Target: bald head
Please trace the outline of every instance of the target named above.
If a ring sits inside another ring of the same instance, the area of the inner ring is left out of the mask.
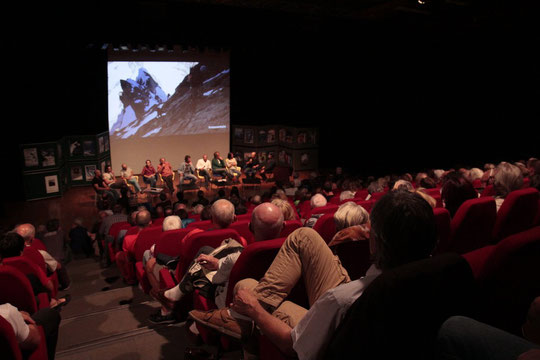
[[[282,210],[272,203],[262,203],[253,210],[251,220],[251,229],[254,235],[254,240],[257,241],[268,240],[278,238],[283,227],[284,218]]]
[[[212,222],[220,228],[227,228],[235,219],[235,209],[233,204],[229,201],[225,199],[219,199],[213,203],[211,208],[212,218]]]
[[[17,226],[14,230],[16,233],[20,235],[24,239],[26,244],[31,244],[35,236],[35,228],[32,224],[28,223],[24,223],[26,224],[21,224]]]
[[[136,215],[136,221],[138,226],[141,227],[147,227],[151,222],[151,215],[149,211],[147,210],[140,210],[142,211],[138,211]]]

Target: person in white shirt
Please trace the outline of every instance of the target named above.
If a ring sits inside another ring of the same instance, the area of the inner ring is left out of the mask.
[[[138,178],[134,177],[132,169],[125,164],[120,165],[122,168],[120,174],[122,178],[126,180],[129,184],[133,185],[136,191],[136,193],[142,193],[142,191],[140,186],[138,182]]]
[[[212,169],[211,163],[206,154],[204,154],[202,158],[197,161],[196,168],[198,170],[199,176],[203,176],[205,178],[205,182],[208,184],[210,181],[211,168]]]
[[[34,314],[30,314],[24,311],[20,311],[16,307],[9,303],[0,305],[0,317],[4,318],[11,326],[21,350],[25,354],[31,354],[40,344],[42,340],[38,326],[42,327],[45,334],[45,339],[47,347],[48,359],[54,360],[56,349],[58,334],[58,329],[61,319],[58,311],[50,308],[44,308],[39,310]]]
[[[376,277],[382,272],[410,262],[429,257],[437,242],[437,232],[432,207],[420,195],[406,191],[398,190],[389,192],[376,203],[371,213],[371,234],[369,242],[374,261],[364,277],[352,282],[345,268],[317,232],[310,228],[303,227],[293,232],[285,241],[273,262],[261,280],[245,279],[236,284],[232,307],[205,312],[194,310],[189,313],[190,317],[199,323],[246,342],[250,339],[255,326],[286,355],[296,356],[300,359],[322,359],[332,335],[336,330],[350,307]],[[294,286],[303,277],[310,306],[309,310],[285,300]]]

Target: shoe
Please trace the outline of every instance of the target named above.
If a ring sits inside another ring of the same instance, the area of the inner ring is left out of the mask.
[[[236,339],[244,341],[250,337],[253,332],[254,326],[253,321],[236,319],[231,316],[227,308],[218,309],[207,311],[193,310],[189,312],[189,317],[195,321],[203,325],[211,328]]]
[[[167,315],[162,315],[161,313],[161,309],[159,309],[158,312],[154,313],[155,314],[150,315],[149,320],[151,323],[156,324],[169,324],[177,322],[177,320],[173,312]]]
[[[157,290],[151,289],[150,292],[151,296],[155,298],[159,303],[167,309],[171,311],[174,307],[176,302],[167,298],[164,294],[165,290],[166,289]]]

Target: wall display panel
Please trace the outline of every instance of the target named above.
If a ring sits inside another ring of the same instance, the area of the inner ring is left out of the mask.
[[[50,168],[57,168],[61,166],[62,162],[60,156],[60,151],[57,142],[50,142],[46,143],[30,144],[21,145],[21,150],[22,162],[24,171],[32,171]]]
[[[316,169],[318,162],[318,150],[307,149],[305,150],[294,150],[293,161],[293,165],[294,169],[299,171]]]
[[[64,190],[64,186],[62,180],[63,172],[59,169],[56,169],[48,171],[43,171],[25,174],[23,178],[23,184],[26,200],[35,200],[59,196],[61,196]]]
[[[194,159],[201,158],[204,153],[210,156],[215,151],[226,154],[230,147],[230,69],[228,53],[191,53],[189,57],[175,54],[173,58],[162,59],[136,58],[137,54],[118,56],[110,53],[108,65],[108,116],[111,160],[113,169],[117,169],[125,162],[137,172],[144,166],[145,161],[149,159],[156,165],[162,156],[176,168],[181,164],[185,155],[189,154]]]

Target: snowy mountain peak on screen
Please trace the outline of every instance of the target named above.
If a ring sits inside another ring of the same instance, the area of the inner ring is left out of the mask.
[[[110,131],[111,136],[120,139],[191,134],[208,133],[210,128],[214,132],[221,132],[228,131],[229,123],[229,67],[207,66],[199,64],[191,69],[190,73],[181,81],[172,95],[167,95],[147,70],[141,68],[136,79],[121,80],[122,92],[119,97],[124,107]]]

